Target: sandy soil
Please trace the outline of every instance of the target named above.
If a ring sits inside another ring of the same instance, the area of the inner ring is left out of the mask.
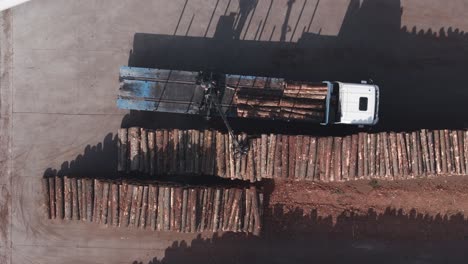
[[[466,226],[465,212],[468,208],[468,177],[445,177],[434,179],[418,179],[392,182],[388,181],[375,181],[363,180],[347,183],[332,183],[326,184],[283,181],[270,184],[271,195],[268,204],[265,222],[265,234],[276,233],[287,235],[307,234],[337,236],[355,239],[359,238],[410,239],[422,240],[445,239],[464,239],[468,234]]]

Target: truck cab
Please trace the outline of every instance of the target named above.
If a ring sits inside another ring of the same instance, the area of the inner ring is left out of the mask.
[[[327,82],[329,86],[331,86],[329,99],[330,98],[329,106],[330,112],[328,113],[329,119],[327,123],[337,124],[364,125],[376,125],[379,119],[378,115],[379,101],[379,87],[373,84],[369,84],[363,81],[362,84],[338,82]]]

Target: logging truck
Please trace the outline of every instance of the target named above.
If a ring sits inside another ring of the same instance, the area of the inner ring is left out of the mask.
[[[309,82],[292,81],[281,78],[277,78],[185,71],[129,67],[123,65],[120,69],[120,85],[117,103],[118,107],[124,109],[202,115],[207,117],[216,116],[221,116],[229,128],[226,117],[251,118],[290,121],[302,121],[324,125],[335,124],[362,125],[375,125],[378,121],[379,95],[379,86],[364,82],[358,84],[354,83],[324,81],[315,83]]]

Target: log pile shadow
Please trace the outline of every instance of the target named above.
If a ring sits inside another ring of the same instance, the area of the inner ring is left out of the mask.
[[[337,36],[326,36],[304,30],[298,42],[246,40],[239,39],[238,32],[247,27],[246,23],[235,24],[235,20],[232,14],[221,16],[213,38],[139,33],[134,36],[133,48],[130,53],[128,66],[197,71],[203,70],[224,73],[282,77],[295,80],[312,81],[332,80],[359,82],[364,79],[373,79],[381,88],[380,113],[380,122],[375,130],[433,128],[462,128],[468,125],[466,116],[468,91],[463,85],[468,81],[465,70],[468,59],[468,34],[450,26],[437,29],[420,30],[415,27],[409,28],[401,24],[401,18],[404,11],[399,0],[351,0],[349,4],[340,30]],[[342,127],[332,128],[317,128],[308,124],[298,124],[290,125],[281,123],[247,120],[237,125],[241,127],[258,127],[278,131],[284,125],[286,130],[302,131],[301,133],[319,130],[329,131],[350,129]],[[238,14],[248,14],[252,9],[240,10]],[[288,8],[292,5],[300,1],[289,1]]]
[[[117,177],[117,134],[109,133],[104,137],[103,141],[95,145],[87,145],[84,149],[83,154],[79,154],[74,160],[68,161],[64,161],[59,169],[55,168],[48,168],[43,174],[44,177],[62,176],[70,176],[84,178],[101,178],[112,179]]]
[[[433,216],[419,213],[414,209],[407,213],[400,209],[388,208],[382,213],[378,213],[371,209],[365,214],[357,214],[350,212],[343,212],[333,221],[332,216],[324,217],[318,216],[316,211],[306,212],[298,208],[289,212],[285,212],[282,205],[276,205],[266,213],[263,232],[260,238],[244,234],[227,233],[207,239],[199,237],[190,242],[182,241],[177,241],[165,251],[165,255],[162,259],[154,258],[149,261],[134,261],[132,264],[180,263],[253,263],[340,263],[344,260],[350,263],[368,263],[377,261],[387,263],[446,263],[445,260],[455,264],[464,260],[464,249],[468,244],[466,240],[468,236],[467,221],[463,214]]]

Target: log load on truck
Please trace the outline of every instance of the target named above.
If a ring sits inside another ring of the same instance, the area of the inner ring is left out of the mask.
[[[379,86],[372,84],[362,83],[358,84],[352,83],[324,81],[315,83],[286,80],[282,78],[277,78],[185,71],[129,67],[123,66],[120,70],[120,87],[117,102],[118,107],[124,109],[201,115],[226,117],[249,118],[290,121],[301,121],[325,125],[334,124],[365,125],[374,125],[378,122]]]

